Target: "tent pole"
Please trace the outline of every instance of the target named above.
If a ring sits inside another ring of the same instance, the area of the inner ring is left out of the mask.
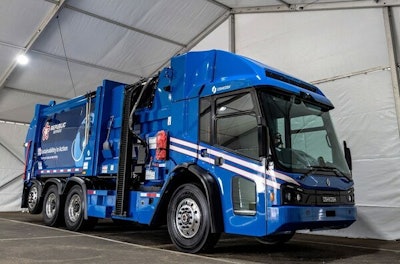
[[[233,12],[230,16],[229,33],[229,48],[232,53],[236,53],[236,28],[235,19],[235,15]]]
[[[393,27],[394,21],[393,23],[393,18],[392,14],[391,7],[383,7],[383,17],[384,21],[385,31],[387,46],[388,53],[391,72],[392,85],[395,103],[396,112],[398,128],[399,135],[400,137],[400,97],[399,82],[398,65],[396,49],[395,42],[395,37]]]

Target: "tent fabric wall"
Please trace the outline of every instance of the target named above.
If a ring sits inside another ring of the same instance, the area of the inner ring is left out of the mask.
[[[389,62],[382,9],[339,10],[272,14],[249,14],[236,16],[236,52],[261,61],[310,82],[327,79],[317,84],[332,101],[336,107],[331,113],[339,138],[347,141],[352,150],[356,201],[358,209],[358,221],[348,229],[341,231],[327,232],[330,234],[354,237],[364,237],[384,239],[400,239],[400,222],[391,219],[400,219],[400,172],[397,165],[400,161],[400,147],[399,134],[391,76],[389,66]],[[329,82],[330,77],[345,75],[349,77]],[[393,12],[398,22],[399,14],[397,7]],[[377,69],[365,74],[358,74],[364,71],[367,72],[372,69]]]
[[[350,227],[342,230],[320,231],[316,233],[341,236],[395,240],[400,238],[400,170],[396,167],[400,162],[400,141],[393,86],[390,70],[387,42],[382,8],[337,10],[321,11],[249,14],[235,14],[235,44],[237,53],[253,58],[307,81],[316,83],[334,104],[335,108],[331,113],[339,139],[346,140],[352,151],[356,201],[358,212],[357,222]],[[195,50],[212,48],[216,44],[227,51],[230,31],[228,22],[221,26],[195,47]],[[400,8],[392,8],[395,41],[400,35]],[[400,51],[398,40],[395,48]]]
[[[0,211],[16,211],[20,210],[20,199],[23,185],[21,176],[24,169],[24,150],[23,145],[28,127],[26,125],[0,122],[0,176]]]

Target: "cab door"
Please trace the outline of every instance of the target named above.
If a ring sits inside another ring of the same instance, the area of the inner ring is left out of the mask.
[[[230,233],[248,235],[262,235],[266,232],[265,209],[265,167],[260,157],[260,120],[261,120],[254,90],[249,89],[212,96],[200,100],[200,124],[199,165],[206,169],[217,178],[220,188],[225,228],[225,232]]]

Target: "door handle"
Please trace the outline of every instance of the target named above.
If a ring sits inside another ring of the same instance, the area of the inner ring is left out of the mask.
[[[218,166],[222,166],[224,163],[224,158],[222,157],[215,157],[214,162],[214,164]]]

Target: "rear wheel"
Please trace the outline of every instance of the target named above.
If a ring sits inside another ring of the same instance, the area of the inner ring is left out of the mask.
[[[56,185],[51,185],[47,190],[46,194],[44,198],[44,207],[42,212],[43,218],[45,225],[50,226],[56,226],[61,222],[62,218],[62,213],[60,213],[60,208],[62,207],[61,198],[59,194],[58,189]]]
[[[84,212],[85,208],[83,192],[81,186],[75,184],[70,190],[67,196],[64,211],[64,217],[67,230],[76,231],[89,228],[94,226],[97,222],[97,218],[90,218],[86,220],[84,218]]]
[[[42,208],[40,201],[40,197],[38,184],[37,183],[33,183],[29,189],[28,198],[28,209],[29,213],[34,214],[38,214],[41,212]]]
[[[211,224],[209,207],[205,195],[196,185],[190,184],[186,184],[181,186],[175,191],[169,204],[167,218],[168,231],[172,240],[172,241],[179,250],[190,253],[195,253],[201,251],[206,251],[212,249],[219,239],[220,233],[211,233]]]

